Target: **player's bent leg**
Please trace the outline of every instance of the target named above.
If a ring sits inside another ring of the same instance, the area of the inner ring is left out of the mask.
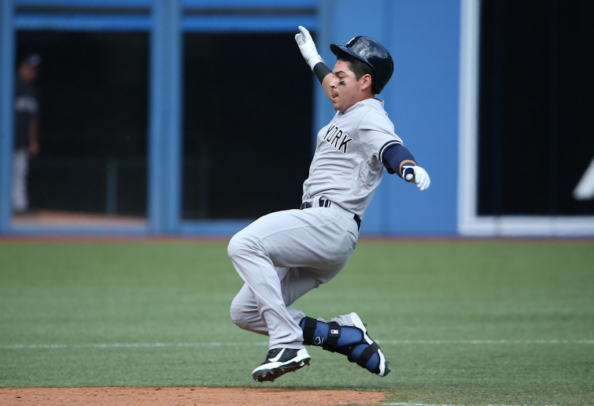
[[[245,330],[268,336],[268,329],[264,321],[259,314],[257,305],[254,297],[247,284],[244,284],[242,288],[233,300],[230,309],[231,320],[239,327]]]
[[[273,213],[259,219],[232,237],[228,247],[229,257],[238,273],[247,285],[246,289],[252,294],[260,317],[266,326],[269,337],[269,352],[265,362],[253,372],[253,379],[260,381],[271,380],[285,373],[296,370],[309,363],[309,356],[303,346],[303,333],[299,325],[303,313],[286,307],[306,292],[331,279],[346,263],[356,244],[356,222],[333,211],[325,210],[295,210]],[[254,330],[256,319],[250,306],[241,297],[236,299],[231,311],[233,320],[243,328]],[[318,242],[320,234],[324,235],[324,245]]]
[[[390,371],[388,364],[382,351],[378,344],[369,336],[365,325],[355,312],[337,319],[333,319],[329,324],[320,319],[317,320],[310,317],[306,317],[300,322],[300,326],[303,330],[304,344],[309,345],[320,346],[325,350],[342,354],[347,356],[349,361],[353,362],[375,374],[382,377],[387,375]],[[338,322],[347,323],[350,325],[342,325]]]
[[[238,273],[248,286],[255,299],[259,314],[266,324],[270,338],[269,349],[284,347],[291,348],[303,348],[302,332],[297,320],[290,314],[286,306],[304,293],[331,279],[346,263],[356,244],[356,222],[331,210],[319,210],[291,210],[273,213],[260,218],[238,233],[231,240],[228,247],[229,257]],[[308,268],[308,273],[286,273],[287,269]],[[294,278],[298,279],[281,286],[281,280]],[[318,243],[320,232],[324,235],[324,244]]]
[[[277,272],[281,278],[281,289],[284,302],[286,306],[288,306],[304,294],[330,279],[335,275],[327,272],[322,276],[318,276],[311,270],[300,268],[277,268]],[[247,284],[245,283],[233,300],[230,309],[231,320],[240,328],[263,335],[268,335],[268,330],[266,324],[259,314],[257,304],[255,299]],[[297,325],[306,316],[302,311],[289,307],[285,307],[287,311]]]
[[[248,227],[237,234],[231,240],[228,247],[228,254],[237,272],[245,282],[248,287],[241,290],[248,289],[251,293],[259,315],[265,324],[270,338],[269,349],[281,347],[296,348],[303,348],[302,332],[298,325],[288,312],[282,295],[280,278],[276,268],[267,254],[267,249],[262,244],[261,240]]]
[[[27,184],[28,162],[28,152],[25,148],[20,148],[14,153],[13,160],[13,170],[12,195],[13,210],[16,212],[25,212],[28,208]]]

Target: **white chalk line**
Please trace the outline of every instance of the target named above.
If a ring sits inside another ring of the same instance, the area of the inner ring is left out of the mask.
[[[381,341],[377,341],[378,344],[398,345],[421,344],[448,345],[483,345],[506,344],[522,344],[526,345],[537,344],[585,344],[589,345],[594,344],[594,340],[509,340],[504,339],[500,340],[401,340]]]
[[[167,347],[210,347],[233,346],[243,346],[266,345],[269,343],[265,342],[250,342],[222,343],[215,342],[211,343],[107,343],[85,344],[26,344],[0,345],[0,349],[57,349],[80,348],[144,348]]]
[[[264,346],[268,344],[267,342],[212,342],[210,343],[103,343],[81,344],[0,344],[0,350],[37,349],[58,349],[81,348],[141,348],[182,347],[222,347],[245,346]],[[393,340],[389,341],[376,341],[381,345],[528,345],[541,344],[556,345],[560,344],[579,345],[594,345],[594,340]]]

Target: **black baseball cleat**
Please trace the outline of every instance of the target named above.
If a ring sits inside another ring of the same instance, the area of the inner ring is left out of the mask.
[[[286,373],[295,371],[306,365],[308,365],[311,358],[306,349],[275,348],[268,351],[265,362],[253,371],[252,374],[253,379],[259,382],[272,381]]]

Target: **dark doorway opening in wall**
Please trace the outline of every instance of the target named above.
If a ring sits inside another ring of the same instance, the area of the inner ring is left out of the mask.
[[[18,57],[30,52],[40,53],[41,61],[38,80],[40,115],[40,154],[30,161],[29,188],[31,207],[37,212],[75,213],[87,215],[77,218],[88,219],[100,215],[144,218],[147,213],[147,150],[149,67],[149,37],[147,33],[95,33],[93,32],[53,31],[18,31],[17,36]]]
[[[184,35],[184,78],[185,82],[184,115],[183,219],[225,219],[256,218],[273,211],[300,207],[303,181],[307,178],[312,148],[313,76],[294,43],[294,34],[213,34],[192,33]]]
[[[581,199],[574,194],[576,187],[590,165],[594,165],[594,138],[591,131],[594,126],[594,78],[591,67],[590,56],[594,47],[594,27],[590,18],[594,13],[594,2],[584,0],[565,2],[558,0],[543,1],[533,0],[519,2],[497,0],[482,1],[480,57],[479,166],[479,193],[478,214],[486,215],[594,215],[594,199]]]

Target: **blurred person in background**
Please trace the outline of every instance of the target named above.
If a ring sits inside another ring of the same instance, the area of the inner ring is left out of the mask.
[[[15,85],[15,112],[14,129],[15,133],[14,144],[12,196],[13,212],[18,213],[26,213],[30,211],[27,186],[27,181],[29,165],[29,159],[39,155],[39,140],[38,135],[39,121],[38,91],[35,85],[41,60],[40,54],[30,53],[20,59],[17,70],[17,77]]]

